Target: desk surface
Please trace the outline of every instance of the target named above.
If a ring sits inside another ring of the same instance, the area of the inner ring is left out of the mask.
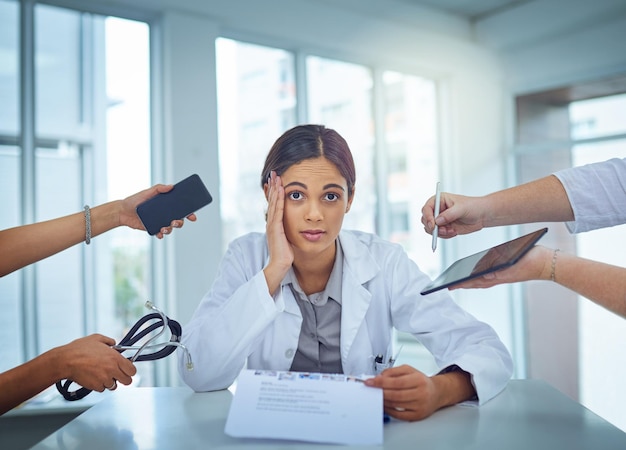
[[[455,406],[443,409],[423,421],[410,423],[393,420],[384,426],[384,447],[389,449],[418,448],[433,450],[444,449],[516,450],[541,449],[626,449],[626,434],[544,382],[536,380],[513,380],[500,395],[481,407]],[[96,405],[36,445],[33,449],[165,449],[226,448],[233,450],[242,448],[267,449],[321,449],[346,448],[346,446],[320,445],[288,441],[232,438],[223,432],[232,396],[229,391],[195,393],[186,388],[137,388],[121,390]]]

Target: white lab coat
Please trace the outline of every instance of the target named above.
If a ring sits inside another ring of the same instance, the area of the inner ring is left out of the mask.
[[[345,374],[373,374],[373,355],[392,356],[392,328],[411,333],[432,353],[441,369],[454,364],[470,373],[481,404],[498,394],[506,385],[512,373],[511,357],[493,329],[459,308],[445,290],[424,296],[419,291],[430,280],[407,255],[401,247],[367,233],[343,230],[339,236],[344,255],[340,347],[342,366]],[[183,328],[182,342],[190,351],[195,367],[193,371],[187,371],[185,357],[179,352],[179,372],[185,382],[196,391],[218,390],[230,386],[244,367],[254,369],[289,370],[298,345],[302,316],[289,285],[281,285],[274,297],[270,296],[262,269],[269,259],[265,233],[251,233],[235,240],[230,244],[211,289],[202,300],[189,323]]]

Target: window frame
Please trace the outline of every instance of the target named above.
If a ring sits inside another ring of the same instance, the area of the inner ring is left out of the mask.
[[[116,17],[144,23],[149,27],[150,103],[151,178],[162,178],[164,164],[158,162],[163,159],[161,126],[162,116],[160,64],[161,37],[160,14],[133,8],[109,6],[98,3],[89,4],[76,0],[43,1],[27,0],[14,0],[17,10],[17,25],[19,29],[17,38],[18,80],[18,128],[15,135],[0,134],[0,145],[15,146],[18,150],[20,179],[19,208],[19,222],[12,226],[43,220],[36,216],[36,153],[38,148],[57,148],[60,142],[78,148],[81,170],[81,195],[85,204],[99,204],[92,180],[99,178],[95,171],[103,163],[94,156],[94,148],[102,138],[97,135],[96,131],[105,127],[102,117],[88,117],[89,127],[71,135],[49,136],[36,131],[36,71],[35,56],[36,8],[40,5],[64,9],[80,15],[87,14],[100,17]],[[23,268],[14,274],[21,289],[18,299],[22,332],[17,338],[22,342],[18,364],[32,359],[45,351],[38,343],[39,337],[37,294],[37,263]],[[80,315],[82,335],[101,332],[97,325],[96,295],[94,291],[97,245],[91,245],[89,251],[80,247],[82,272],[78,274],[84,311]],[[152,256],[149,270],[153,273],[166,273],[165,277],[149,276],[150,290],[155,293],[154,302],[168,312],[174,301],[165,302],[170,279],[165,269],[165,261],[170,249],[155,245],[152,240],[149,249]],[[176,376],[173,362],[159,362],[152,363],[155,385],[172,385]],[[90,101],[95,90],[92,81],[80,85],[81,108],[91,111]],[[81,65],[91,65],[91,59],[98,56],[91,55],[85,45],[81,45]],[[93,77],[98,75],[88,73],[81,76]],[[62,407],[75,407],[65,403]],[[112,336],[117,340],[123,336]]]

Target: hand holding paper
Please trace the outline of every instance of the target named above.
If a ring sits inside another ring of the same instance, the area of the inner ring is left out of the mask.
[[[226,434],[236,437],[270,438],[355,445],[380,445],[383,441],[383,394],[382,389],[367,387],[356,377],[339,374],[330,374],[247,370],[242,372],[238,379],[236,392],[231,405],[225,429]]]

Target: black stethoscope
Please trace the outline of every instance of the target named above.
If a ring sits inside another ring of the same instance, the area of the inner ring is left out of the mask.
[[[136,350],[133,356],[127,358],[132,362],[147,361],[151,361],[165,358],[175,351],[178,347],[182,348],[186,355],[187,361],[187,370],[193,370],[193,364],[190,353],[184,345],[180,343],[182,332],[182,327],[178,322],[169,318],[149,301],[147,301],[144,306],[156,312],[148,314],[137,321],[134,325],[119,343],[111,347],[121,353],[128,350]],[[66,400],[71,401],[80,400],[92,392],[92,390],[82,387],[73,392],[69,390],[70,385],[75,382],[72,380],[61,380],[56,383],[57,389],[63,396]],[[152,344],[152,342],[164,333],[167,327],[171,332],[170,340],[166,342]],[[150,338],[142,345],[133,345],[160,327],[162,329],[159,332]],[[156,321],[139,331],[145,324],[156,319]],[[143,354],[148,350],[157,350],[151,353]]]

